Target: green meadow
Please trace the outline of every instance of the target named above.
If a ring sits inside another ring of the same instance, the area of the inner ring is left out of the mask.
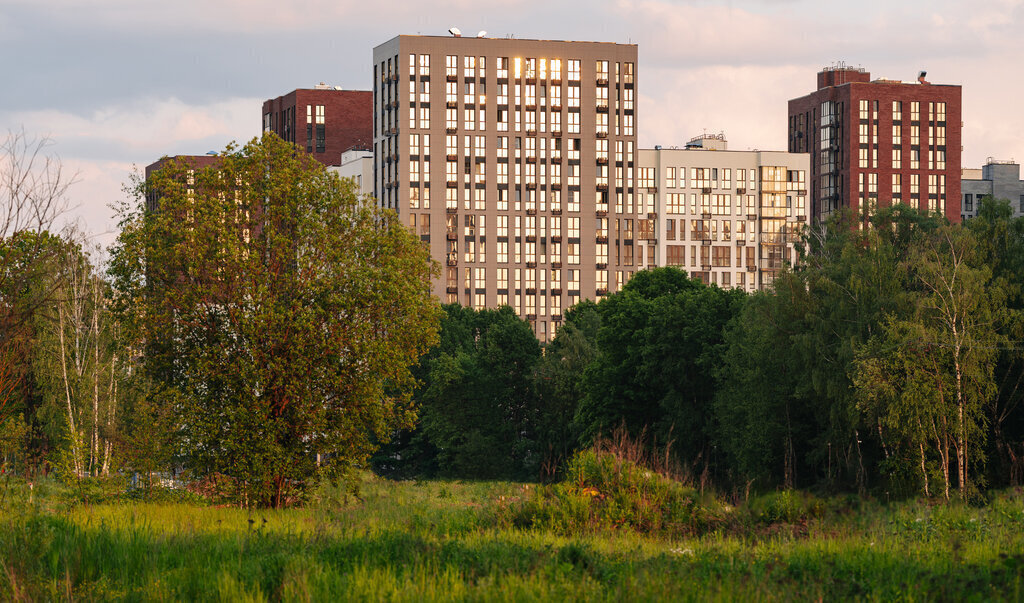
[[[301,508],[251,511],[213,504],[188,494],[158,492],[153,503],[103,487],[89,491],[48,481],[37,484],[30,496],[26,483],[12,479],[3,488],[0,516],[0,600],[111,600],[307,601],[326,600],[731,600],[848,599],[879,600],[1021,600],[1024,571],[1024,492],[1004,491],[977,506],[916,501],[885,503],[857,497],[819,498],[800,492],[775,492],[733,506],[645,471],[630,473],[618,467],[621,484],[580,473],[553,487],[501,482],[416,481],[394,482],[364,474],[354,496],[349,488],[323,487]]]

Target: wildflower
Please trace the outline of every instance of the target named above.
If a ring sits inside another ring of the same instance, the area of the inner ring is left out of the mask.
[[[669,551],[671,554],[679,556],[693,556],[693,550],[690,548],[683,548],[674,548]]]

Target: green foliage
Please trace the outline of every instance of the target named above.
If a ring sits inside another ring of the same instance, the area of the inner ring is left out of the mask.
[[[518,524],[552,530],[558,533],[573,534],[597,530],[629,529],[644,533],[657,533],[663,536],[674,537],[704,532],[712,525],[721,521],[722,509],[711,497],[703,497],[693,488],[612,453],[588,449],[576,454],[568,464],[564,481],[538,490],[515,511],[514,519]]]
[[[572,421],[585,392],[584,372],[588,366],[598,355],[597,338],[601,322],[601,315],[596,304],[585,300],[566,312],[564,324],[560,327],[555,337],[545,348],[543,357],[537,365],[535,379],[539,413],[537,420],[537,437],[538,451],[544,457],[541,465],[543,477],[549,478],[558,474],[578,445],[577,425]]]
[[[712,444],[709,438],[712,422],[711,403],[716,387],[713,369],[721,363],[725,326],[743,305],[745,294],[737,290],[723,290],[693,281],[676,268],[660,268],[638,273],[622,291],[603,300],[599,305],[601,323],[597,338],[598,354],[584,373],[586,398],[580,403],[575,419],[584,444],[622,424],[635,436],[646,429],[661,446],[673,441],[676,455],[704,474],[709,467]]]
[[[359,201],[350,183],[324,170],[318,162],[270,133],[239,148],[228,147],[211,168],[195,169],[186,161],[168,160],[148,181],[133,187],[136,203],[122,208],[122,229],[110,263],[125,328],[144,351],[140,377],[160,416],[175,417],[179,448],[196,475],[225,474],[237,488],[237,497],[249,505],[279,506],[302,497],[322,476],[337,477],[365,463],[375,446],[373,438],[384,439],[397,427],[412,425],[416,413],[409,397],[413,380],[409,369],[436,338],[437,308],[428,291],[430,278],[436,271],[416,237],[403,227],[393,212],[381,211]]]
[[[416,396],[422,407],[421,429],[437,449],[438,471],[443,475],[485,479],[536,476],[540,459],[536,452],[535,435],[537,408],[532,382],[533,370],[541,355],[541,348],[527,322],[518,318],[510,307],[478,311],[456,305],[447,305],[441,329],[443,335],[440,345],[424,359],[426,385]]]

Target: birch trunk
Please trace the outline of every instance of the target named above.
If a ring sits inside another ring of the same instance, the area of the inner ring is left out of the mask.
[[[64,332],[64,315],[62,306],[58,303],[59,329],[59,336],[60,350],[62,374],[65,387],[66,398],[69,427],[71,434],[70,442],[74,469],[76,476],[81,476],[82,472],[82,465],[80,457],[79,440],[74,414],[70,391],[70,386],[67,369]]]

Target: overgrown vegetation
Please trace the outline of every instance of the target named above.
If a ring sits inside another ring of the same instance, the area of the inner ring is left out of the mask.
[[[84,504],[67,487],[46,479],[38,485],[30,502],[23,482],[9,485],[0,517],[0,598],[11,600],[67,599],[320,600],[344,595],[355,600],[562,599],[569,600],[674,599],[895,599],[1018,600],[1024,595],[1024,493],[1015,490],[992,494],[983,507],[910,501],[887,504],[862,497],[818,498],[794,491],[779,491],[735,506],[609,452],[591,449],[574,457],[567,481],[547,486],[501,482],[420,481],[391,482],[362,473],[355,497],[351,488],[321,487],[303,508],[257,511],[184,502],[128,502],[123,497],[103,504]],[[680,503],[679,512],[655,513]]]

